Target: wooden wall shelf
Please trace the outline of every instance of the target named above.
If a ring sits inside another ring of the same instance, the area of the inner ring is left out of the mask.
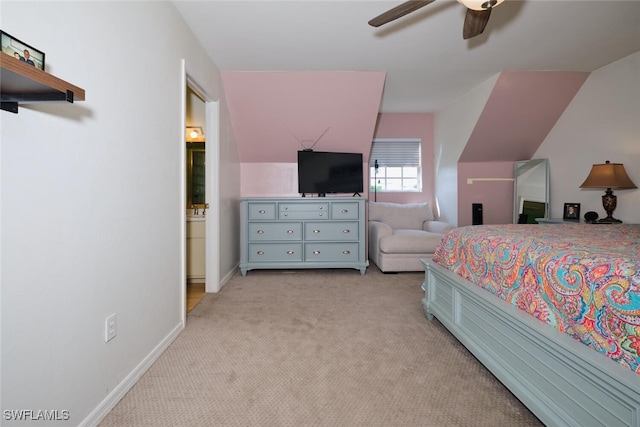
[[[19,104],[26,103],[61,101],[73,102],[85,100],[85,90],[58,78],[22,61],[0,52],[0,64],[1,68],[0,81],[0,92],[1,110],[17,113]]]

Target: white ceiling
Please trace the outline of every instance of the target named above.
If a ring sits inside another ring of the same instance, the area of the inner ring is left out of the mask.
[[[378,28],[367,25],[367,21],[402,2],[381,0],[314,0],[274,1],[270,0],[192,1],[174,0],[175,4],[220,71],[302,71],[306,70],[357,71],[387,71],[387,76],[380,111],[385,112],[434,112],[501,71],[540,70],[591,71],[640,50],[640,0],[612,1],[587,0],[508,0],[494,10],[484,34],[466,41],[461,38],[466,7],[452,0],[439,0],[403,18]]]

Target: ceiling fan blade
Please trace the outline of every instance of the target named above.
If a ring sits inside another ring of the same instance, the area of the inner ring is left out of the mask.
[[[436,0],[425,0],[421,1],[417,0],[409,0],[393,8],[370,20],[368,24],[374,27],[378,27],[401,17],[405,15],[421,8],[431,3]]]
[[[484,31],[490,17],[492,8],[487,9],[479,11],[468,8],[466,14],[463,29],[463,39],[467,40],[480,34]]]

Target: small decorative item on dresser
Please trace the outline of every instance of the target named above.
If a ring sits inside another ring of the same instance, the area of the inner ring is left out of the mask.
[[[29,45],[0,30],[0,41],[2,52],[39,69],[44,71],[45,63],[45,54]]]
[[[579,221],[580,217],[580,204],[578,203],[565,203],[564,205],[564,209],[563,220],[572,220]]]

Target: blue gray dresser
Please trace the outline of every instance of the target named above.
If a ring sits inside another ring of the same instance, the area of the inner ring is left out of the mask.
[[[368,263],[366,256],[366,233],[365,210],[366,199],[347,197],[314,198],[245,198],[241,200],[241,254],[240,269],[243,276],[253,269],[351,268],[360,270],[361,274],[365,274]]]

